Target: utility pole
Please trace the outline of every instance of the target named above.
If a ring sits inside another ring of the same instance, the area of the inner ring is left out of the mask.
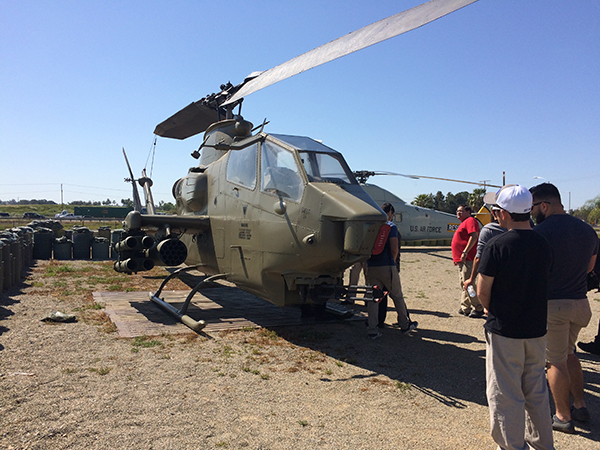
[[[64,209],[63,200],[63,185],[61,182],[61,210]]]

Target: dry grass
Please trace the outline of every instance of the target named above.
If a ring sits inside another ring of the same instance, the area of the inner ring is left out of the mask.
[[[357,322],[260,329],[249,328],[200,335],[189,332],[179,335],[143,336],[133,339],[121,339],[104,310],[93,299],[92,292],[112,289],[154,291],[168,273],[161,269],[129,276],[113,273],[112,262],[70,261],[39,261],[31,270],[21,291],[2,295],[0,316],[0,448],[31,449],[177,448],[350,449],[375,448],[440,449],[495,449],[489,434],[485,394],[482,322],[457,316],[456,274],[444,253],[413,252],[406,258],[412,262],[403,267],[402,278],[413,318],[420,322],[419,332],[405,336],[390,327],[378,341],[367,340],[364,324]],[[600,367],[596,357],[582,359],[594,418],[588,431],[580,429],[580,436],[556,436],[556,448],[583,450],[597,447],[600,425]],[[78,323],[49,325],[38,320],[53,308],[78,315]],[[600,313],[600,294],[595,294],[591,303],[595,314]],[[583,332],[583,341],[595,335],[595,324]],[[184,283],[174,279],[172,289],[189,289]],[[425,268],[432,275],[424,279]],[[392,310],[388,322],[396,318]]]

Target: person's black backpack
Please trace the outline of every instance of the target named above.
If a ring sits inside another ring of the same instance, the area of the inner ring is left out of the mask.
[[[600,255],[597,255],[596,262],[593,270],[588,273],[587,283],[587,287],[588,291],[595,289],[598,289],[598,292],[600,292]]]

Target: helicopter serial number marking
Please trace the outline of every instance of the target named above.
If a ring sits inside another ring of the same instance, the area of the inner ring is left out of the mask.
[[[241,227],[238,235],[239,239],[241,239],[250,240],[252,236],[251,235],[251,230],[248,223],[241,223],[240,225]]]
[[[451,224],[449,223],[447,227],[447,231],[450,232],[455,232],[458,228],[461,225],[459,224]]]

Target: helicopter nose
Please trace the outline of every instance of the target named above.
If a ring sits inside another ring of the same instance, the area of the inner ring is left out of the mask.
[[[380,228],[387,220],[386,216],[369,196],[358,186],[352,191],[348,187],[346,191],[337,186],[324,185],[319,187],[322,191],[321,208],[321,216],[335,223],[343,222],[343,242],[339,242],[343,247],[343,257],[349,262],[362,259],[366,256],[371,255],[374,243]]]
[[[344,224],[344,253],[349,256],[354,255],[362,256],[371,254],[376,237],[382,224],[382,222],[370,220],[347,220]]]

